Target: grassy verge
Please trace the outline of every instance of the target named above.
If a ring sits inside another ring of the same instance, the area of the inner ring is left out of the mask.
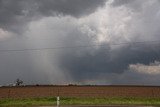
[[[0,107],[19,107],[34,106],[49,105],[56,105],[56,98],[28,98],[26,99],[4,99],[0,100]]]
[[[160,105],[160,98],[60,98],[60,104],[63,105]],[[38,98],[22,99],[4,99],[0,100],[0,107],[22,107],[33,106],[56,105],[56,98],[54,97],[50,98]]]

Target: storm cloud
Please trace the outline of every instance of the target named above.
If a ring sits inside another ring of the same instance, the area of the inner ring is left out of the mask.
[[[160,85],[159,82],[158,76],[154,75],[156,71],[159,75],[160,48],[159,49],[160,41],[160,18],[160,2],[157,0],[100,0],[44,0],[30,0],[26,1],[22,0],[17,0],[13,1],[9,0],[0,0],[0,55],[1,59],[0,62],[0,84],[5,84],[11,82],[17,78],[21,78],[28,84],[67,84],[71,83],[84,84],[115,84]],[[6,51],[8,50],[25,50],[23,51]]]
[[[76,17],[80,17],[84,15],[87,15],[95,11],[99,6],[103,6],[105,2],[105,0],[99,0],[101,1],[94,0],[90,1],[88,0],[84,1],[80,0],[41,0],[14,0],[16,1],[8,0],[0,0],[0,26],[5,29],[20,33],[23,27],[24,30],[25,24],[26,24],[30,21],[39,19],[42,17],[46,16],[65,15],[70,15]]]

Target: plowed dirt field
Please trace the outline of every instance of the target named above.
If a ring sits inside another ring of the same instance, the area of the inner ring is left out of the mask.
[[[148,97],[146,98],[153,97],[160,97],[160,87],[148,86],[24,86],[20,87],[1,87],[0,90],[0,99],[5,98],[25,98],[44,97],[52,97],[56,96],[67,97]]]

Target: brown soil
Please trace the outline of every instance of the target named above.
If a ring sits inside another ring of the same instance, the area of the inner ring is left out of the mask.
[[[148,97],[159,97],[160,99],[160,87],[142,86],[24,86],[22,87],[1,87],[0,90],[0,99],[5,98],[24,98],[43,97],[51,97],[55,96],[72,97]]]

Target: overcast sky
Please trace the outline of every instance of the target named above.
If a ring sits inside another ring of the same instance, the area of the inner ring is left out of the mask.
[[[4,85],[12,83],[18,78],[24,81],[25,84],[67,84],[71,83],[75,84],[120,85],[160,85],[160,9],[160,0],[0,0],[0,84]]]

